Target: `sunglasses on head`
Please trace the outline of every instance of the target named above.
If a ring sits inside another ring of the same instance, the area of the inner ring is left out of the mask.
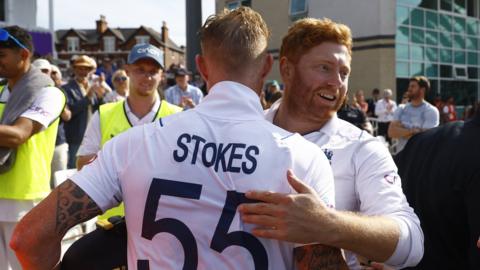
[[[126,81],[128,78],[125,76],[121,76],[114,78],[114,81]]]
[[[0,41],[6,41],[10,38],[12,40],[20,47],[28,50],[28,48],[24,45],[7,31],[7,30],[4,29],[0,29]]]

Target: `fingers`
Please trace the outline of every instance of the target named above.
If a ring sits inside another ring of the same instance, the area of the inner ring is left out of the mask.
[[[292,170],[289,169],[287,172],[287,177],[288,181],[294,190],[298,192],[299,193],[306,193],[315,194],[315,193],[312,188],[307,185],[297,178],[292,171]]]
[[[288,195],[287,194],[279,193],[268,191],[249,191],[245,193],[245,196],[250,199],[266,202],[271,203],[279,203],[286,199]]]
[[[260,229],[264,228],[268,229],[277,228],[279,227],[280,220],[279,218],[266,215],[258,215],[246,214],[242,214],[241,218],[244,223],[254,224],[260,227]]]
[[[276,228],[270,228],[264,227],[266,228],[254,228],[251,233],[255,236],[258,237],[270,239],[282,240],[286,240],[286,235],[283,231],[279,230]]]

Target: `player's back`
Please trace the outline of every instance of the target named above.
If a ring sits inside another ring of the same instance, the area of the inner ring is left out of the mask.
[[[319,191],[322,199],[328,204],[333,204],[333,180],[327,159],[318,147],[306,141],[298,135],[293,135],[274,126],[264,120],[261,108],[255,113],[244,104],[237,106],[229,100],[223,105],[217,94],[206,100],[198,108],[165,118],[153,124],[134,129],[120,139],[126,142],[129,159],[119,178],[126,209],[127,226],[129,231],[129,266],[141,268],[147,264],[153,269],[200,269],[293,269],[293,244],[271,240],[259,239],[250,234],[252,227],[242,222],[236,209],[239,204],[245,202],[244,192],[253,189],[292,193],[285,176],[290,167],[297,176]],[[223,106],[228,106],[228,110],[222,111]]]

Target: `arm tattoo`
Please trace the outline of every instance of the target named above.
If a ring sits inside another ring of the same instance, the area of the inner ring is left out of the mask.
[[[296,266],[298,270],[347,270],[349,269],[340,251],[340,249],[317,244],[313,245],[309,245],[298,247],[294,249],[294,257]]]
[[[87,220],[101,213],[101,211],[94,201],[78,186],[69,179],[57,187],[57,198],[56,221],[56,231],[59,233],[64,234],[72,227],[77,224]]]

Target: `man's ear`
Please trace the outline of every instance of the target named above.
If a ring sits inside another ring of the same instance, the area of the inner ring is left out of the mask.
[[[32,56],[31,52],[29,50],[22,48],[20,50],[20,56],[23,61],[25,61],[31,58]]]
[[[262,79],[265,79],[270,72],[272,68],[273,64],[273,56],[269,53],[267,53],[264,60],[263,67],[261,71],[261,75]]]
[[[127,76],[130,77],[131,72],[131,68],[130,64],[125,64],[123,67],[125,71]]]
[[[208,82],[208,77],[209,77],[207,64],[203,55],[197,54],[195,58],[196,66],[197,64],[197,69],[205,82]]]
[[[279,63],[279,68],[281,77],[284,82],[288,80],[292,77],[293,73],[293,64],[284,56],[280,58]]]

